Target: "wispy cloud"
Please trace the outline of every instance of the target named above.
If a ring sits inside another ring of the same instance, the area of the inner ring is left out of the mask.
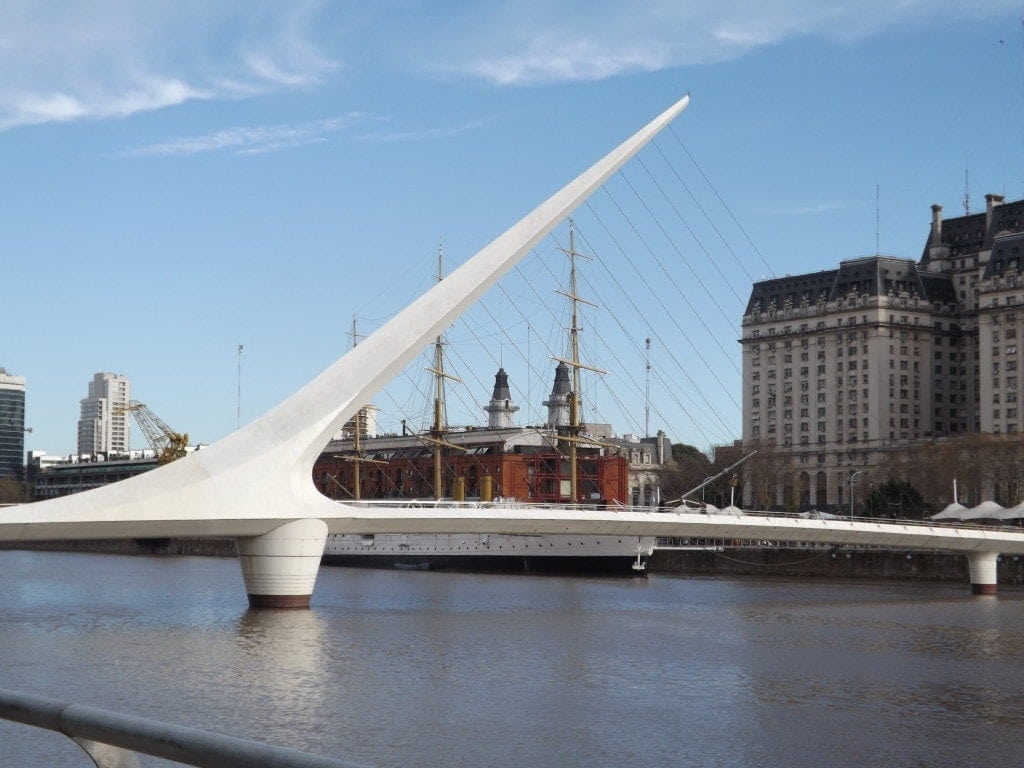
[[[834,202],[832,203],[820,203],[805,205],[796,205],[765,209],[758,209],[763,213],[771,215],[788,216],[793,216],[795,217],[846,211],[855,210],[855,206],[844,203]]]
[[[161,156],[165,157],[186,156],[215,152],[222,152],[240,155],[254,155],[323,142],[359,123],[366,121],[370,117],[367,113],[354,112],[343,116],[288,125],[230,127],[198,136],[172,138],[165,141],[127,149],[117,155],[129,157]]]
[[[476,129],[485,124],[484,120],[471,121],[457,126],[420,129],[394,130],[364,129],[366,125],[387,123],[388,119],[363,112],[352,112],[342,116],[291,124],[242,126],[230,127],[199,135],[175,137],[162,141],[126,149],[115,154],[121,157],[177,157],[219,152],[237,155],[256,155],[324,142],[348,132],[352,140],[371,143],[438,140],[453,137]],[[358,134],[352,133],[357,127],[364,132]]]
[[[431,140],[451,138],[477,129],[489,122],[485,120],[475,120],[457,126],[422,129],[383,131],[368,132],[361,135],[359,139],[363,141],[378,143]]]
[[[622,0],[593,0],[583,11],[574,0],[508,0],[486,5],[451,22],[443,41],[444,52],[435,56],[435,69],[443,73],[464,75],[503,85],[528,85],[554,82],[596,80],[627,73],[659,70],[675,66],[710,64],[737,58],[758,49],[801,37],[813,36],[849,42],[901,25],[923,25],[953,19],[1020,13],[1018,0],[989,0],[985,3],[965,3],[960,0],[823,0],[720,0],[714,4],[660,0],[638,3]]]
[[[806,36],[850,42],[895,27],[1005,14],[1017,18],[1020,0],[987,0],[983,3],[953,0],[717,0],[713,3],[671,0],[495,0],[483,3],[441,3],[419,0],[373,4],[325,0],[219,2],[167,0],[3,0],[0,13],[0,131],[21,125],[121,117],[195,100],[238,99],[275,91],[316,88],[343,67],[340,45],[354,77],[365,71],[385,72],[400,68],[466,77],[502,86],[597,80],[623,74],[726,61],[769,46]],[[442,137],[445,129],[368,135],[371,140],[394,141]]]
[[[0,131],[22,125],[128,116],[197,99],[239,98],[273,90],[311,86],[340,65],[309,41],[317,6],[310,3],[183,4],[167,0],[88,0],[69,4],[19,0],[9,0],[0,7]]]

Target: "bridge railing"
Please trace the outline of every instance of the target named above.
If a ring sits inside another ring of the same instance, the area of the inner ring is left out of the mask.
[[[0,719],[58,732],[71,739],[87,753],[97,768],[139,768],[138,753],[198,768],[359,768],[353,763],[149,719],[121,714],[79,704],[71,704],[21,692],[0,689]]]
[[[619,512],[674,512],[742,517],[751,516],[785,519],[809,519],[841,523],[846,522],[901,525],[934,528],[945,528],[954,527],[964,529],[1021,531],[1022,525],[992,519],[988,522],[945,520],[891,518],[754,510],[742,510],[740,515],[717,509],[707,512],[705,506],[695,503],[674,508],[623,505],[616,502],[600,503],[563,504],[526,502],[513,499],[500,499],[492,501],[456,501],[448,499],[365,499],[361,500],[338,500],[343,505],[369,508],[414,509],[454,508],[459,509],[516,509],[587,510]]]

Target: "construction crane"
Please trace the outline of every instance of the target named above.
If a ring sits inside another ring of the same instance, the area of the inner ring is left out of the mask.
[[[136,422],[153,450],[159,464],[164,464],[185,456],[189,438],[188,433],[178,433],[173,430],[155,414],[142,402],[132,400],[127,407],[121,407],[115,410],[115,414],[129,411],[134,415]]]

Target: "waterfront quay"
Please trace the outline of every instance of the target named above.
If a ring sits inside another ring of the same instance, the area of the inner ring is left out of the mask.
[[[967,560],[960,554],[937,551],[906,551],[894,549],[763,543],[746,543],[718,540],[663,539],[648,561],[647,572],[654,574],[709,577],[800,578],[850,579],[892,581],[934,581],[964,583],[969,577]],[[20,550],[174,557],[193,556],[233,558],[237,556],[235,540],[226,538],[164,538],[37,542],[0,542],[0,550]],[[997,565],[998,582],[1005,585],[1024,585],[1024,558],[1017,556],[1001,556]]]

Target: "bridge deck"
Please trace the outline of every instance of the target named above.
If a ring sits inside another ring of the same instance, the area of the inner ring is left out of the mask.
[[[957,525],[927,521],[898,521],[860,518],[812,519],[786,514],[759,512],[737,515],[652,511],[646,508],[595,508],[505,504],[426,502],[331,503],[318,510],[330,533],[366,534],[389,533],[478,533],[612,535],[764,540],[945,550],[959,552],[985,551],[1024,555],[1024,531],[1007,526]],[[141,520],[41,520],[33,514],[33,504],[0,510],[0,541],[197,536],[260,536],[290,521],[295,517],[224,517]]]

